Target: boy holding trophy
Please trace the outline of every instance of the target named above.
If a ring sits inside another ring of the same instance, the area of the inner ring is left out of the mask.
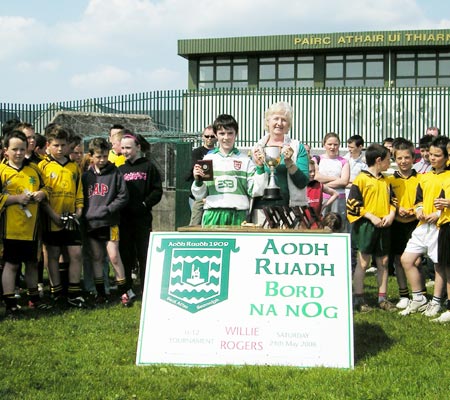
[[[262,161],[256,161],[256,165],[246,154],[242,154],[235,146],[236,137],[238,133],[238,122],[230,115],[222,114],[217,117],[213,124],[213,130],[217,137],[218,147],[204,157],[202,161],[195,164],[193,171],[194,180],[191,190],[196,200],[204,199],[204,212],[201,226],[224,225],[240,225],[245,219],[249,209],[250,198],[262,195],[267,178]]]

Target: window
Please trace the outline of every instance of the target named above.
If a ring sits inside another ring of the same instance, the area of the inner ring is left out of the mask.
[[[216,57],[214,58],[205,58],[200,60],[199,65],[199,78],[198,87],[199,89],[220,88],[243,88],[248,87],[248,62],[246,57]]]
[[[325,60],[325,87],[338,87],[342,86],[351,87],[380,87],[384,86],[384,58],[383,54],[347,54],[343,55],[327,55]]]
[[[281,56],[279,57],[261,57],[259,60],[259,73],[258,86],[261,88],[269,88],[308,87],[314,87],[314,56]]]
[[[396,86],[401,87],[412,87],[447,86],[450,79],[450,53],[446,52],[438,52],[434,51],[432,52],[400,53],[396,54],[395,62],[396,74]]]

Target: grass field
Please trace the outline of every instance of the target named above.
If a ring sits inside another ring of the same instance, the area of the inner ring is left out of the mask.
[[[321,368],[304,369],[289,367],[261,366],[179,367],[171,365],[136,366],[135,362],[141,304],[137,302],[133,307],[128,309],[116,304],[105,308],[88,310],[67,310],[55,314],[33,313],[18,320],[2,319],[4,309],[0,309],[0,400],[19,399],[102,399],[315,399],[446,399],[450,397],[449,347],[450,325],[431,324],[426,317],[417,314],[406,317],[378,310],[365,314],[354,314],[355,370],[344,370]],[[375,280],[371,276],[367,280],[369,293],[375,294]],[[396,283],[390,282],[391,295],[395,299]]]

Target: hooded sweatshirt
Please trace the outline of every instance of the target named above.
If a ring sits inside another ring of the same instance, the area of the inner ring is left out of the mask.
[[[122,209],[121,213],[122,223],[145,223],[151,227],[152,217],[151,213],[152,207],[160,202],[163,193],[161,177],[155,165],[145,157],[141,157],[132,163],[128,159],[125,164],[119,166],[119,170],[123,175],[129,193],[130,199],[127,205]]]
[[[84,199],[84,203],[83,214],[87,224],[88,231],[107,226],[119,225],[120,216],[120,210],[128,203],[129,199],[128,191],[122,175],[116,166],[109,161],[106,166],[98,173],[92,166],[83,174],[82,179]]]

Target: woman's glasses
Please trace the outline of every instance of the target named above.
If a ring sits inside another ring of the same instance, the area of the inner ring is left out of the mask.
[[[215,138],[215,136],[213,135],[205,135],[202,137],[209,139]]]

